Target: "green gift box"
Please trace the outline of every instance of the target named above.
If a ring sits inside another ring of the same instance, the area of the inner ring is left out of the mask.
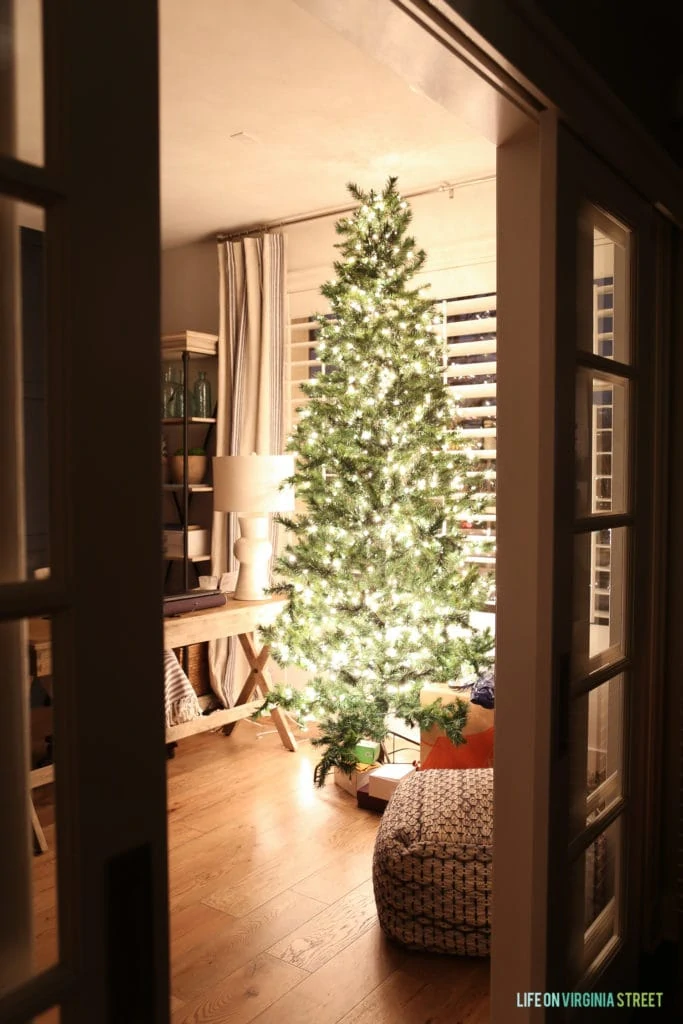
[[[357,761],[364,764],[371,764],[378,760],[380,749],[379,744],[369,740],[361,740],[354,748]]]

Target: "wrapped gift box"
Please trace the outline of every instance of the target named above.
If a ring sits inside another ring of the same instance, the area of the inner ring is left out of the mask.
[[[368,778],[368,774],[372,769],[380,767],[377,763],[369,764],[358,763],[354,772],[350,775],[342,771],[338,768],[334,768],[334,778],[335,784],[353,796],[356,796],[358,789]]]
[[[357,761],[361,763],[371,765],[376,763],[380,752],[380,744],[370,740],[361,740],[354,749]]]
[[[369,796],[369,779],[366,779],[357,791],[357,799],[358,807],[362,809],[374,811],[382,813],[388,804],[388,800]]]
[[[368,794],[371,798],[388,801],[402,779],[416,770],[414,765],[410,764],[393,763],[380,766],[371,772],[368,782]]]
[[[495,712],[470,702],[468,689],[458,691],[447,686],[434,684],[423,687],[420,696],[420,704],[425,706],[440,698],[444,705],[455,702],[459,698],[468,703],[468,719],[462,734],[467,743],[460,745],[453,745],[442,730],[437,725],[428,730],[422,730],[420,736],[420,757],[422,769],[443,768],[487,768],[493,766],[494,720]]]

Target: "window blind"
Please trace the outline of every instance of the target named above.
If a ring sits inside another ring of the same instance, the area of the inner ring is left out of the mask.
[[[461,523],[469,550],[468,560],[490,574],[492,583],[495,566],[496,478],[496,386],[496,296],[493,291],[445,299],[437,304],[444,343],[445,381],[456,402],[458,428],[472,463],[472,472],[479,474],[483,481],[481,495],[485,501],[484,510]],[[489,600],[493,604],[493,592]]]
[[[592,475],[593,485],[592,506],[595,511],[608,512],[612,510],[613,409],[614,401],[613,388],[606,382],[594,382],[593,390],[592,455]],[[593,625],[610,626],[611,575],[612,567],[611,551],[612,543],[611,530],[602,530],[592,535],[591,621]],[[614,347],[614,276],[595,278],[593,288],[593,337],[596,354],[608,358],[613,357]]]

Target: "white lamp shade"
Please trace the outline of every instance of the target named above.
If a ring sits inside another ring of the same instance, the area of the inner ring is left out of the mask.
[[[280,484],[294,473],[294,455],[256,455],[245,456],[219,456],[213,458],[214,508],[219,511],[234,512],[244,515],[262,516],[272,512],[294,511],[294,493],[291,487],[280,490]]]

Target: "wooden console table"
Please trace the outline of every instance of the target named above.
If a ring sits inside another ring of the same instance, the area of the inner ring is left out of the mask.
[[[257,652],[254,635],[258,628],[272,623],[285,607],[287,598],[270,597],[258,602],[246,602],[228,598],[224,606],[164,618],[164,645],[168,650],[207,641],[236,636],[245,654],[250,670],[233,708],[221,708],[185,723],[166,728],[166,742],[171,743],[188,736],[220,728],[228,735],[239,720],[249,717],[263,705],[263,699],[251,700],[256,687],[265,695],[273,685],[267,666],[269,651],[267,645]],[[35,618],[29,625],[29,644],[30,670],[33,677],[46,677],[52,675],[52,657],[49,621]],[[274,707],[270,714],[285,748],[293,752],[298,748],[286,714]],[[30,789],[54,782],[54,764],[30,771]],[[43,853],[47,848],[47,843],[31,800],[32,823],[37,846]],[[201,704],[206,707],[211,698],[199,698]]]
[[[170,742],[205,731],[222,727],[228,735],[240,719],[249,717],[263,705],[263,699],[249,700],[257,687],[265,696],[273,685],[267,666],[269,650],[265,645],[259,652],[255,648],[255,634],[256,628],[271,624],[286,606],[286,597],[270,597],[259,602],[228,599],[224,606],[182,614],[164,619],[164,639],[166,649],[183,647],[206,641],[236,636],[245,654],[250,670],[233,708],[221,708],[201,717],[166,729],[166,741]],[[274,707],[270,713],[285,748],[293,752],[298,748],[284,712]]]

